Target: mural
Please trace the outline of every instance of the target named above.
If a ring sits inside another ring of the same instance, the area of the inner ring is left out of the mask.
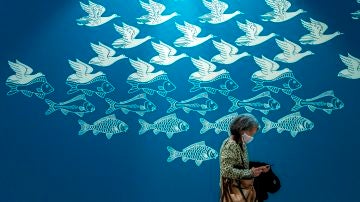
[[[248,112],[256,115],[261,123],[260,133],[276,139],[277,132],[295,139],[304,134],[310,133],[317,125],[318,119],[308,114],[315,114],[320,117],[327,117],[341,112],[348,101],[328,82],[326,90],[309,85],[307,80],[319,78],[307,66],[300,70],[297,64],[311,64],[315,67],[320,65],[322,54],[317,47],[326,47],[334,41],[345,40],[344,35],[330,20],[309,11],[303,3],[299,9],[296,1],[276,0],[264,0],[261,5],[268,10],[258,16],[248,13],[233,1],[221,0],[199,0],[201,7],[194,18],[190,13],[182,13],[172,6],[185,4],[185,0],[166,1],[156,0],[142,0],[136,2],[137,7],[131,15],[116,13],[114,8],[105,9],[102,1],[82,1],[74,8],[77,15],[73,16],[74,27],[85,34],[98,33],[97,40],[91,41],[84,37],[84,55],[69,55],[65,59],[71,68],[63,67],[62,75],[53,75],[52,70],[34,73],[32,68],[18,60],[7,62],[14,74],[8,75],[5,84],[8,90],[7,95],[14,100],[32,99],[31,102],[44,103],[41,115],[49,119],[56,117],[77,118],[73,121],[78,129],[73,131],[72,135],[79,135],[80,139],[90,138],[85,134],[105,135],[108,142],[120,141],[122,135],[134,135],[134,130],[137,139],[150,138],[156,141],[164,134],[167,142],[159,148],[159,156],[169,155],[163,159],[166,165],[179,163],[183,168],[191,166],[187,161],[194,160],[195,169],[202,169],[206,163],[218,160],[219,148],[206,138],[213,136],[227,137],[229,124],[239,114]],[[360,77],[360,59],[357,53],[339,48],[337,53],[333,55],[339,63],[335,73],[324,68],[320,71],[329,73],[332,80],[343,82],[357,82]],[[64,93],[53,88],[50,76],[54,78],[63,76],[66,80],[56,85],[68,90]],[[281,31],[289,21],[294,24],[297,31],[292,35],[283,35]],[[357,25],[360,15],[360,9],[347,15],[348,20]],[[180,146],[184,149],[176,149],[167,145]],[[354,2],[360,7],[360,0]],[[36,69],[37,64],[31,64]],[[264,49],[271,49],[272,53]],[[312,87],[314,91],[308,92]]]

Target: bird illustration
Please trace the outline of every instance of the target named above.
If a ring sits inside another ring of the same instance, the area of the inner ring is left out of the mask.
[[[94,64],[94,65],[106,67],[111,65],[120,60],[123,59],[128,58],[124,55],[114,56],[116,53],[116,51],[100,42],[99,41],[98,45],[91,43],[91,46],[94,51],[98,54],[98,56],[93,58],[89,61],[89,64]]]

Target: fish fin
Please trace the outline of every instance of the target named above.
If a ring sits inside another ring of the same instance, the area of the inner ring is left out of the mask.
[[[204,116],[206,113],[206,111],[201,110],[197,110],[198,113]]]
[[[279,91],[279,88],[271,86],[269,86],[268,89],[273,92],[276,93],[280,92]]]
[[[200,84],[199,82],[190,82],[194,85],[193,86],[190,90],[190,92],[194,92],[200,90],[201,89]]]
[[[202,164],[202,160],[195,160],[196,165],[199,166]]]
[[[109,107],[105,113],[108,114],[109,114],[115,111],[116,110],[115,106],[116,102],[113,100],[109,98],[105,98],[105,100],[109,105]]]
[[[260,90],[264,88],[262,81],[261,83],[256,83],[256,86],[252,88],[252,91],[256,91]]]
[[[187,107],[183,107],[184,112],[189,113],[190,113],[192,109],[191,109]]]
[[[94,92],[86,89],[83,89],[82,92],[87,95],[90,96],[92,96]]]
[[[205,87],[205,90],[210,93],[213,94],[217,93],[216,92],[216,89],[209,87]]]
[[[150,130],[152,125],[148,123],[142,119],[140,119],[138,120],[140,125],[141,125],[141,130],[140,128],[139,135],[145,134],[144,133],[149,130]]]
[[[146,99],[147,101],[146,94],[147,93],[142,93],[140,94],[139,94],[128,100],[119,102],[119,104],[126,104],[132,102],[136,100],[142,99]]]
[[[170,146],[167,146],[167,150],[169,151],[169,157],[167,158],[167,162],[172,162],[172,161],[180,156],[181,156],[179,151],[176,150]]]
[[[267,115],[269,112],[269,110],[260,110],[263,114]]]
[[[155,91],[161,96],[164,97],[167,95],[167,91],[163,90],[159,91]]]
[[[49,105],[49,109],[45,112],[45,115],[49,115],[57,110],[55,108],[56,103],[53,101],[49,99],[45,99],[45,102]]]
[[[113,134],[111,133],[106,133],[107,140],[108,139],[110,139],[111,138]]]
[[[25,90],[21,90],[22,93],[28,97],[32,97],[33,93],[33,92]]]
[[[218,128],[215,128],[215,133],[218,134],[221,132],[222,132],[222,130]]]
[[[105,92],[96,92],[96,93],[99,97],[104,98],[106,94]]]
[[[247,106],[243,107],[247,110],[245,111],[251,112],[252,112],[252,111],[254,108]]]
[[[17,89],[17,86],[13,86],[9,88],[12,88],[8,91],[10,92],[7,92],[8,97],[9,96],[17,93],[20,91]]]
[[[127,84],[128,82],[131,86],[131,89],[128,90],[128,93],[133,93],[139,90],[140,90],[139,87],[139,83],[138,83],[134,81],[127,81]]]
[[[211,123],[205,119],[204,118],[200,118],[200,122],[201,122],[203,127],[202,128],[200,131],[200,134],[203,134],[209,130],[213,128],[214,128],[212,123]]]
[[[324,92],[317,96],[306,100],[307,101],[313,101],[318,99],[324,97],[328,96],[335,97],[334,92],[333,90],[329,90],[329,91]]]
[[[141,116],[144,116],[145,112],[143,111],[139,112],[141,111],[136,111],[138,112],[134,112]]]
[[[182,161],[184,162],[186,162],[190,159],[188,157],[182,156]]]
[[[169,139],[171,139],[174,133],[172,132],[167,132],[166,134]]]
[[[153,132],[155,135],[158,135],[161,131],[157,129],[154,129]]]
[[[301,104],[302,99],[294,95],[291,95],[291,97],[295,103],[295,106],[290,110],[292,111],[296,111],[303,107]]]
[[[125,108],[121,108],[121,111],[125,114],[127,114],[131,111]]]
[[[277,132],[280,133],[281,133],[285,130],[281,128],[277,128]]]
[[[308,105],[308,107],[313,113],[316,109],[316,107],[312,106],[313,105]]]
[[[170,113],[176,110],[177,109],[178,109],[176,105],[177,101],[175,99],[168,97],[166,97],[166,99],[170,104],[171,105],[169,109],[168,108],[167,113]]]
[[[220,93],[225,96],[227,96],[228,95],[230,91],[228,90],[219,90],[219,94]]]
[[[292,91],[291,89],[282,89],[283,92],[288,95],[291,95]]]
[[[81,128],[79,132],[78,131],[78,135],[82,135],[88,131],[90,130],[90,125],[88,124],[84,121],[79,119],[78,122],[80,124]]]
[[[150,95],[153,95],[155,91],[151,89],[142,89],[144,92]]]
[[[273,128],[273,122],[266,118],[267,117],[262,117],[262,121],[263,121],[265,125],[263,129],[262,128],[262,133],[266,133],[267,132]]]
[[[330,109],[323,109],[327,114],[331,114],[332,112],[332,110]]]
[[[96,135],[97,135],[101,132],[97,130],[93,130],[93,134]]]
[[[296,131],[291,131],[290,133],[292,137],[294,137],[299,133]]]
[[[45,98],[45,93],[35,93],[35,94],[38,98],[43,99]]]
[[[250,102],[258,99],[264,97],[271,97],[270,91],[266,91],[264,92],[263,92],[253,97],[248,99],[242,100],[242,102]]]
[[[65,105],[75,101],[82,100],[86,100],[86,98],[85,94],[82,94],[78,95],[74,97],[69,100],[64,102],[60,102],[59,104],[61,105]]]
[[[80,117],[83,117],[84,116],[84,112],[76,112],[74,113]]]
[[[64,115],[68,115],[69,111],[65,109],[60,109],[60,110]]]

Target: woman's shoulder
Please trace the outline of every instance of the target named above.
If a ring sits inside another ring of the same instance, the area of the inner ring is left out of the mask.
[[[228,148],[232,148],[237,147],[239,146],[237,142],[231,138],[229,137],[227,138],[223,141],[222,146],[223,149]]]

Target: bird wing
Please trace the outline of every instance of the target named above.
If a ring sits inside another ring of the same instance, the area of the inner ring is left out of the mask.
[[[270,60],[267,58],[263,56],[261,57],[263,58],[258,58],[254,56],[254,59],[257,65],[260,66],[261,70],[265,75],[269,75],[271,72],[277,70],[279,67],[279,65],[271,60]]]
[[[128,25],[124,23],[122,23],[123,25],[122,27],[115,24],[114,25],[115,30],[123,36],[123,38],[129,41],[131,41],[133,39],[139,34],[140,30],[138,28]]]
[[[225,58],[231,54],[236,54],[238,51],[238,49],[234,46],[226,42],[221,39],[221,42],[217,42],[213,40],[213,43],[216,49],[218,49],[220,51],[220,55],[224,58]]]
[[[328,27],[325,23],[315,20],[311,18],[310,17],[310,22],[316,27],[319,32],[319,33],[323,34],[328,28]]]
[[[290,41],[285,38],[284,37],[284,41],[283,41],[276,39],[275,39],[278,46],[283,50],[285,55],[290,56],[294,55],[294,54],[298,53],[303,49],[300,46]]]
[[[105,45],[100,42],[99,41],[99,45],[98,45],[91,43],[91,46],[93,50],[97,53],[99,58],[102,59],[106,59],[106,58],[114,56],[116,52],[111,48]]]
[[[209,73],[214,71],[216,68],[216,66],[212,63],[207,61],[200,57],[198,58],[200,59],[197,59],[191,58],[192,63],[199,69],[199,73],[204,76],[209,74]]]
[[[138,60],[135,60],[129,59],[132,66],[136,69],[137,73],[140,77],[144,77],[145,76],[149,73],[153,72],[154,71],[154,67],[153,66],[138,58],[136,59]]]
[[[177,23],[175,23],[178,30],[182,32],[186,38],[191,39],[195,37],[201,32],[201,28],[195,25],[189,24],[191,23],[184,22],[184,25],[181,25]]]
[[[152,42],[151,43],[153,47],[159,54],[160,58],[164,59],[168,57],[170,55],[175,55],[176,51],[177,50],[172,47],[160,41],[160,43],[159,44]]]
[[[352,73],[355,73],[355,71],[360,71],[355,68],[358,68],[360,63],[354,59],[350,57],[342,56],[344,55],[339,54],[340,58],[344,64],[348,67],[348,71]]]
[[[163,4],[156,2],[152,0],[149,0],[150,5],[153,7],[154,14],[156,15],[160,15],[164,12],[166,8]]]
[[[9,61],[8,62],[9,65],[13,70],[16,74],[16,76],[20,78],[21,77],[26,75],[30,75],[33,71],[34,70],[30,67],[22,63],[17,60],[16,59],[16,63]]]
[[[90,18],[97,18],[101,16],[105,11],[106,10],[105,7],[102,6],[98,4],[92,3],[94,2],[89,1],[89,5],[83,4],[85,3],[80,2],[81,8],[86,12],[87,12]]]
[[[80,60],[76,59],[76,62],[69,60],[69,63],[72,68],[73,68],[76,73],[76,74],[78,77],[82,77],[87,74],[90,74],[93,70],[93,68],[85,63],[81,62]]]

